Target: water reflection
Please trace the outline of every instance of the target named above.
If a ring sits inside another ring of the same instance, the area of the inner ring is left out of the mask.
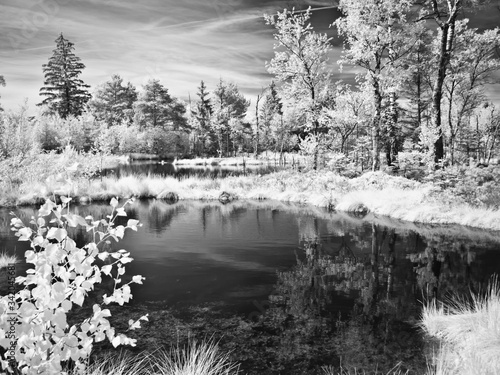
[[[147,309],[157,321],[138,334],[155,344],[180,341],[179,330],[200,336],[224,337],[222,349],[233,350],[232,358],[242,363],[247,374],[319,374],[321,366],[342,366],[346,369],[387,372],[397,363],[416,374],[425,372],[424,343],[416,325],[420,315],[421,301],[435,297],[442,298],[484,289],[491,274],[500,271],[500,234],[455,226],[428,226],[405,223],[369,215],[362,219],[313,207],[271,202],[235,202],[225,205],[215,202],[180,202],[173,204],[157,200],[136,202],[127,213],[145,224],[138,232],[128,232],[123,242],[112,247],[130,249],[134,258],[128,273],[146,276],[146,284],[135,288],[132,309]],[[0,243],[10,251],[16,243],[19,256],[25,243],[17,243],[8,228],[8,210],[0,210]],[[104,218],[111,211],[107,204],[75,207],[78,214]],[[172,313],[177,326],[169,333],[158,328],[166,325],[165,316]],[[15,210],[27,222],[35,212],[31,207]],[[79,244],[86,240],[87,232],[74,232]]]
[[[122,164],[116,167],[103,170],[103,176],[111,176],[122,177],[132,175],[138,176],[143,175],[169,176],[177,178],[195,177],[214,178],[222,178],[230,176],[235,176],[257,174],[265,174],[277,171],[284,168],[274,163],[263,165],[235,166],[195,166],[178,166],[170,163],[166,163],[155,161],[135,161],[129,164]]]

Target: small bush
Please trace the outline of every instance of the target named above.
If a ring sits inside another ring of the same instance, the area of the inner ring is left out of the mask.
[[[137,230],[138,221],[130,219],[126,225],[114,225],[117,216],[126,216],[124,207],[129,201],[119,208],[117,199],[111,200],[112,212],[104,219],[84,218],[70,212],[71,198],[63,197],[62,204],[58,205],[48,200],[41,207],[36,218],[32,217],[28,227],[16,216],[11,221],[12,229],[20,241],[29,241],[31,249],[25,252],[26,263],[34,265],[25,275],[17,277],[15,282],[22,287],[18,292],[0,298],[0,347],[5,348],[5,357],[0,359],[0,366],[9,373],[39,373],[62,374],[66,366],[70,365],[79,371],[83,371],[94,344],[107,338],[115,348],[119,345],[135,345],[135,340],[116,332],[107,319],[111,314],[109,310],[101,307],[110,303],[125,304],[132,298],[130,283],[142,283],[143,277],[135,275],[129,283],[122,283],[121,277],[125,274],[125,265],[133,260],[125,249],[111,252],[103,250],[111,240],[120,241],[127,229]],[[93,304],[92,315],[70,326],[67,321],[68,313],[78,306],[83,306],[87,296],[107,276],[115,282],[111,296],[104,295],[102,304]],[[92,235],[93,240],[82,247],[78,247],[75,241],[68,236],[68,228],[82,227]],[[142,317],[136,321],[129,321],[129,331],[140,327],[140,321],[148,318]],[[107,262],[100,268],[98,260]]]
[[[492,165],[487,167],[478,167],[454,166],[437,170],[430,174],[426,179],[441,187],[442,190],[447,190],[452,195],[461,199],[465,202],[477,206],[483,206],[491,208],[498,208],[500,204],[500,167],[496,165]]]

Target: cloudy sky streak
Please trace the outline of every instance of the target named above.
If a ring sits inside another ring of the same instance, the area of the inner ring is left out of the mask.
[[[324,8],[314,12],[313,24],[318,31],[335,32],[327,27],[339,15],[331,0],[292,1],[272,0],[147,0],[139,2],[128,0],[3,0],[0,6],[0,74],[5,76],[7,87],[0,87],[1,102],[4,109],[17,109],[27,97],[30,107],[41,101],[38,92],[43,83],[42,64],[47,62],[55,46],[55,40],[61,32],[75,45],[75,52],[86,66],[82,78],[93,89],[110,78],[112,74],[120,74],[124,79],[139,87],[153,77],[160,79],[173,95],[186,99],[189,93],[193,99],[200,81],[204,80],[211,91],[220,78],[235,82],[246,96],[252,97],[259,93],[262,87],[267,86],[272,78],[266,71],[265,62],[273,57],[273,29],[264,24],[262,14],[293,7],[303,8],[310,4],[313,8]],[[340,44],[337,40],[332,62],[336,77],[349,80],[353,74],[340,73],[335,63],[340,55]],[[487,21],[500,23],[500,11],[498,17]],[[497,86],[495,94],[500,101],[500,90]]]
[[[130,0],[5,0],[0,6],[0,20],[2,31],[0,41],[0,74],[4,75],[8,86],[0,89],[1,101],[5,109],[16,109],[27,97],[31,108],[41,100],[37,93],[43,82],[42,64],[46,63],[55,47],[54,41],[61,32],[75,45],[75,52],[86,66],[81,78],[93,87],[109,79],[112,74],[118,74],[139,87],[151,78],[157,78],[176,96],[187,98],[189,93],[193,98],[202,78],[212,90],[220,78],[235,82],[246,95],[252,96],[269,83],[271,76],[265,71],[265,61],[272,59],[273,49],[272,29],[264,24],[262,13],[272,13],[291,5],[289,1],[215,0],[148,0],[140,3]],[[310,5],[331,8],[331,2],[311,1]]]

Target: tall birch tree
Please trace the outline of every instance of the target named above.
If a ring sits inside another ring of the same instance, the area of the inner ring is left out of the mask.
[[[310,23],[311,9],[305,11],[285,10],[274,15],[264,15],[266,23],[276,28],[274,35],[275,41],[275,55],[271,61],[266,64],[269,72],[275,75],[277,81],[283,83],[282,90],[287,99],[295,106],[300,105],[303,110],[305,122],[303,128],[305,134],[310,137],[315,145],[313,152],[313,168],[318,169],[318,157],[321,134],[319,119],[321,107],[320,94],[329,81],[330,70],[327,64],[329,55],[331,51],[331,39],[326,34],[316,33]]]
[[[444,84],[444,93],[447,125],[446,132],[449,138],[448,145],[449,154],[451,163],[454,164],[457,137],[466,123],[476,109],[486,102],[485,84],[494,82],[493,73],[500,71],[500,56],[495,52],[500,46],[500,28],[480,32],[476,29],[468,29],[464,19],[457,29],[456,41],[454,51],[454,59],[450,61],[449,72]]]
[[[396,101],[401,82],[399,78],[403,75],[396,72],[404,67],[404,59],[412,49],[418,39],[418,35],[424,22],[408,23],[408,17],[411,13],[413,1],[409,0],[339,0],[339,8],[344,15],[335,22],[340,35],[344,37],[344,51],[340,64],[362,67],[363,71],[358,74],[357,78],[367,82],[372,92],[374,112],[372,116],[371,132],[372,144],[372,170],[378,170],[380,166],[380,149],[384,122],[383,115],[383,99],[387,97],[390,126],[394,127],[397,120],[397,112]],[[386,133],[391,133],[392,129]]]
[[[422,2],[422,14],[421,19],[433,19],[437,26],[437,39],[439,47],[437,51],[438,58],[435,60],[434,69],[435,74],[432,86],[432,107],[431,116],[432,130],[434,139],[433,146],[434,162],[437,163],[444,158],[444,142],[442,124],[442,102],[445,82],[454,52],[454,47],[456,36],[456,27],[460,16],[465,9],[477,7],[489,1],[486,0],[426,0]]]

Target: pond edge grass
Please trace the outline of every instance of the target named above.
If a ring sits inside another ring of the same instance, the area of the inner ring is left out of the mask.
[[[411,222],[426,224],[455,224],[489,230],[500,231],[500,210],[491,208],[471,206],[431,183],[422,183],[401,177],[390,176],[382,172],[370,172],[353,179],[346,178],[332,172],[313,172],[282,171],[265,175],[233,176],[217,179],[190,177],[180,179],[150,175],[146,176],[105,177],[101,179],[73,181],[69,183],[50,184],[42,182],[25,186],[15,195],[0,197],[0,206],[17,206],[41,204],[47,198],[53,199],[62,196],[69,196],[82,203],[105,201],[115,197],[147,199],[151,198],[164,199],[169,193],[173,193],[181,200],[218,200],[222,193],[228,193],[232,199],[247,200],[275,200],[285,202],[305,204],[363,215],[369,212],[374,214]]]
[[[500,318],[500,286],[497,276],[491,280],[487,293],[482,296],[472,296],[472,301],[457,299],[442,303],[433,301],[424,305],[420,326],[426,334],[436,339],[439,344],[439,348],[427,375],[445,375],[449,374],[460,375],[494,375],[500,372]]]

